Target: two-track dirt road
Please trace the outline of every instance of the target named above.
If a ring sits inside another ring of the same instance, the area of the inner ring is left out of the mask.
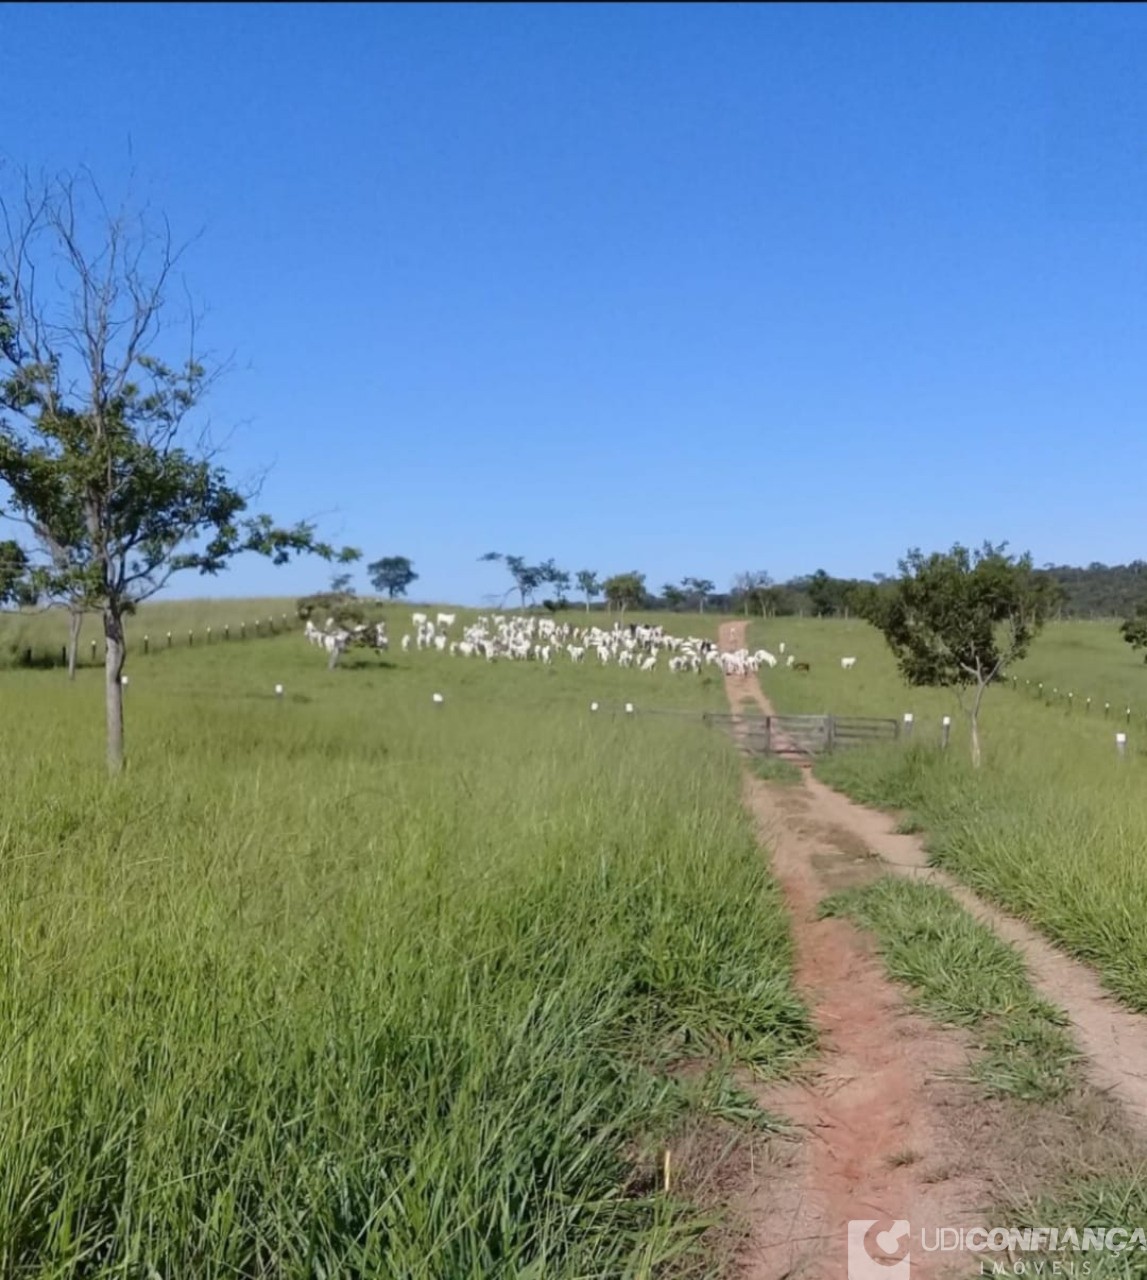
[[[752,1280],[844,1280],[848,1223],[852,1220],[910,1221],[915,1239],[923,1227],[986,1225],[990,1205],[1070,1171],[1075,1159],[1083,1169],[1147,1131],[1147,1021],[1116,1004],[1089,970],[930,867],[919,839],[894,833],[890,817],[858,806],[806,774],[802,787],[770,785],[746,773],[745,797],[792,915],[795,979],[819,1030],[823,1048],[811,1071],[797,1081],[759,1091],[763,1105],[789,1118],[803,1136],[757,1174],[745,1215],[750,1234],[743,1252],[743,1275]],[[817,918],[817,905],[827,894],[891,871],[937,880],[1023,952],[1036,989],[1068,1013],[1090,1084],[1067,1104],[1053,1108],[988,1099],[968,1078],[969,1044],[962,1032],[936,1025],[911,1009],[903,989],[890,982],[869,938],[846,920]],[[912,1255],[913,1280],[975,1273],[978,1258],[922,1252]],[[755,676],[726,680],[732,710],[750,697],[766,715],[773,711]],[[734,650],[744,644],[744,623],[726,623],[721,628],[721,648]]]

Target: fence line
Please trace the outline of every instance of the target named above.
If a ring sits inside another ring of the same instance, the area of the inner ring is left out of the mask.
[[[1006,682],[1013,692],[1033,698],[1050,709],[1059,708],[1068,716],[1076,714],[1091,717],[1098,717],[1128,726],[1132,724],[1134,713],[1133,706],[1121,698],[1114,701],[1096,698],[1092,694],[1079,697],[1074,689],[1061,689],[1056,685],[1048,686],[1047,682],[1024,679],[1021,683],[1018,677],[1013,676]],[[1145,728],[1147,726],[1147,706],[1142,713]]]
[[[186,640],[180,641],[172,631],[146,632],[137,639],[125,638],[125,654],[134,657],[150,656],[176,648],[191,648],[269,638],[297,629],[298,619],[284,612],[277,617],[270,616],[256,619],[251,623],[240,621],[235,631],[233,623],[226,623],[217,631],[214,626],[208,625],[198,632],[193,628],[187,631]],[[16,668],[41,668],[54,669],[67,666],[67,645],[23,645],[18,642],[10,647]],[[77,645],[76,668],[101,667],[106,657],[106,643],[93,639],[89,643],[85,661],[85,646]]]

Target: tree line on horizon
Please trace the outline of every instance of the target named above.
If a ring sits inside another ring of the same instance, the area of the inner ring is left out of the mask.
[[[822,569],[776,582],[766,570],[744,571],[735,575],[727,590],[719,591],[714,581],[697,575],[650,587],[644,573],[634,570],[607,576],[589,568],[572,572],[559,568],[552,557],[533,564],[524,556],[488,551],[479,561],[503,563],[511,579],[505,593],[487,598],[487,603],[504,608],[513,598],[521,609],[541,607],[553,613],[573,607],[656,611],[741,613],[747,616],[853,617],[862,614],[865,595],[891,579],[879,572],[868,578],[837,577]],[[1057,619],[1135,618],[1147,611],[1147,561],[1110,566],[1095,561],[1087,566],[1047,565],[1033,571],[1057,585],[1055,615]],[[410,557],[389,555],[365,566],[373,589],[392,600],[405,596],[418,577]],[[351,591],[351,574],[342,572],[332,580],[331,592]]]

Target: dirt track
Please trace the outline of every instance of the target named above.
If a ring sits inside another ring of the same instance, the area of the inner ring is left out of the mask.
[[[1027,1185],[1039,1185],[1070,1161],[1105,1160],[1107,1148],[1121,1149],[1125,1128],[1147,1129],[1147,1021],[1115,1004],[1088,969],[1058,952],[1031,930],[981,903],[968,891],[930,867],[919,839],[895,833],[889,817],[854,804],[807,774],[802,787],[773,787],[746,774],[746,798],[792,914],[796,983],[808,1003],[822,1038],[822,1052],[812,1072],[800,1081],[760,1092],[761,1104],[793,1121],[805,1138],[759,1173],[746,1212],[750,1235],[743,1254],[743,1275],[754,1280],[839,1280],[846,1275],[846,1225],[851,1219],[909,1220],[915,1236],[921,1227],[984,1225],[986,1207]],[[988,1101],[967,1079],[968,1045],[962,1034],[927,1021],[908,1007],[903,991],[888,980],[868,938],[846,920],[817,920],[817,905],[826,894],[890,871],[940,882],[1024,953],[1034,984],[1049,999],[1067,1011],[1093,1087],[1053,1114],[1027,1104]],[[968,1273],[979,1260],[913,1252],[913,1280]],[[755,676],[725,680],[731,708],[751,697],[767,715],[772,709]],[[743,644],[745,623],[727,623],[721,628],[721,647],[734,650]]]

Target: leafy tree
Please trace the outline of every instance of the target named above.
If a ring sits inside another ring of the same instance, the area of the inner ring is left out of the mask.
[[[410,585],[420,577],[412,568],[412,562],[405,556],[391,556],[382,558],[368,565],[367,570],[372,585],[378,593],[385,592],[390,600],[405,595]]]
[[[900,578],[864,595],[859,602],[867,618],[884,634],[904,678],[914,686],[953,687],[970,723],[972,763],[980,766],[979,712],[985,691],[1010,663],[1023,657],[1059,600],[1055,583],[1034,569],[1029,553],[1017,559],[1006,554],[1006,544],[995,546],[988,542],[973,553],[958,543],[948,552],[924,556],[919,549],[911,549],[899,565]],[[971,689],[970,702],[963,695]]]
[[[686,592],[697,601],[699,612],[704,613],[706,599],[715,591],[715,583],[706,579],[695,577],[687,577],[682,580],[682,585]]]
[[[27,179],[18,202],[0,201],[7,240],[0,248],[0,485],[6,491],[2,514],[28,528],[38,545],[27,579],[37,599],[100,610],[104,634],[108,765],[117,773],[125,760],[122,679],[125,661],[124,618],[179,572],[218,573],[237,555],[250,550],[281,564],[303,552],[349,563],[359,553],[319,542],[309,522],[283,527],[266,515],[247,514],[257,489],[241,490],[232,483],[203,432],[189,432],[190,418],[214,380],[192,347],[181,364],[170,364],[158,354],[163,299],[179,257],[167,232],[155,233],[142,218],[109,212],[93,180],[64,177],[36,188]]]
[[[36,602],[30,579],[31,562],[23,547],[16,540],[2,540],[0,544],[0,606],[28,607]]]
[[[368,620],[367,602],[352,592],[330,590],[299,599],[296,603],[296,615],[303,621],[314,621],[322,628],[329,618],[338,627],[351,628]]]
[[[558,607],[565,608],[565,598],[570,588],[571,582],[571,576],[569,572],[558,568],[552,558],[536,567],[540,584],[553,586]]]
[[[1133,616],[1124,621],[1120,629],[1124,640],[1134,649],[1147,649],[1147,602],[1141,602],[1137,608]],[[1147,652],[1145,652],[1143,661],[1147,662]]]
[[[1046,565],[1043,570],[1064,588],[1063,614],[1069,616],[1117,618],[1132,618],[1147,589],[1147,562],[1135,560],[1127,564],[1110,566],[1097,562],[1081,567]]]
[[[834,612],[837,604],[838,594],[833,581],[824,569],[817,569],[808,580],[807,590],[815,616],[828,616]]]
[[[592,599],[601,594],[601,586],[596,572],[584,569],[576,572],[576,581],[578,588],[584,595],[586,613],[590,611]]]
[[[353,575],[347,571],[333,574],[330,581],[330,591],[336,595],[352,596],[356,595],[353,585]]]
[[[509,591],[518,590],[521,608],[524,610],[543,581],[543,570],[541,566],[527,564],[524,557],[494,552],[488,552],[479,558],[483,561],[500,561],[504,563],[512,576],[515,585]]]
[[[606,580],[602,585],[603,592],[611,607],[617,607],[623,614],[627,607],[640,607],[646,599],[645,575],[634,571],[618,574]]]
[[[662,586],[661,591],[662,598],[669,609],[677,609],[684,604],[687,598],[685,591],[673,583],[667,583]]]

